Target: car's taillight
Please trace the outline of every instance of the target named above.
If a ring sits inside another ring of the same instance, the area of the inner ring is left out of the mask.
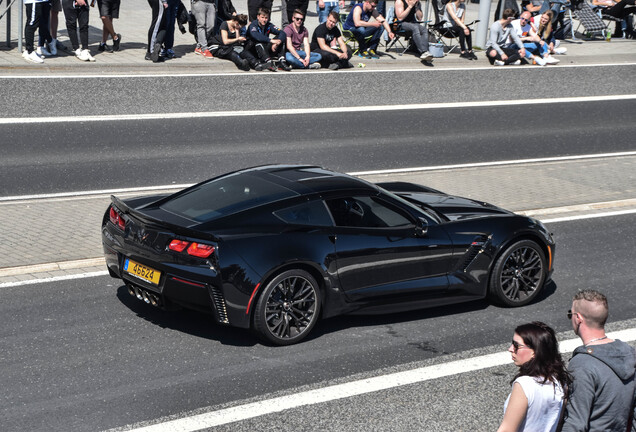
[[[175,239],[174,239],[170,242],[169,247],[169,249],[177,252],[181,252],[186,249],[187,245],[188,246],[189,242]]]
[[[187,248],[187,253],[190,255],[202,258],[206,258],[210,256],[215,250],[214,246],[194,242]]]
[[[208,258],[215,250],[215,246],[195,242],[191,242],[175,239],[173,239],[169,244],[168,249],[178,252],[183,252],[185,249],[187,254],[201,258]]]
[[[125,228],[125,221],[120,213],[112,206],[110,207],[109,216],[110,220],[114,225],[119,227],[122,230],[126,229]]]

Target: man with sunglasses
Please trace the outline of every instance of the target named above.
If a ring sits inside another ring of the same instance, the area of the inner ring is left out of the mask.
[[[526,52],[526,58],[533,64],[543,66],[547,64],[555,64],[559,61],[548,55],[548,46],[537,34],[536,29],[531,21],[531,13],[527,11],[524,11],[517,20],[513,20],[511,24],[522,42]]]
[[[567,407],[567,411],[562,432],[578,431],[626,431],[633,415],[635,396],[636,352],[632,347],[622,341],[609,338],[606,334],[604,328],[608,315],[608,305],[606,296],[596,290],[584,290],[575,295],[568,315],[575,333],[581,338],[583,345],[575,349],[568,366],[574,378]]]
[[[394,35],[390,27],[385,19],[376,9],[379,0],[364,0],[364,2],[356,4],[350,12],[343,26],[344,30],[351,31],[359,45],[358,56],[368,58],[375,59],[379,58],[376,53],[376,49],[379,44],[382,33],[386,29],[389,39],[393,39]]]
[[[286,44],[287,49],[286,58],[287,61],[293,68],[304,69],[308,68],[313,69],[319,69],[321,66],[319,62],[321,59],[321,55],[310,51],[309,36],[308,30],[304,25],[305,16],[300,9],[296,9],[293,13],[292,18],[292,23],[286,26],[283,31],[287,37]]]

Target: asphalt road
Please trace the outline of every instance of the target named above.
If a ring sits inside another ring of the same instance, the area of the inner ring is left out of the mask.
[[[0,339],[3,345],[0,358],[3,381],[0,403],[0,422],[3,430],[56,431],[95,431],[197,409],[323,383],[416,362],[439,359],[473,350],[505,350],[515,325],[532,320],[543,320],[561,332],[570,330],[565,314],[573,294],[580,287],[598,287],[610,296],[612,322],[632,319],[636,302],[632,290],[633,244],[636,240],[636,215],[555,223],[548,226],[555,234],[558,246],[554,282],[537,302],[520,309],[499,308],[484,302],[385,316],[344,316],[320,322],[306,342],[290,347],[269,347],[261,345],[246,331],[217,326],[205,315],[189,312],[164,313],[130,297],[118,281],[107,276],[2,289],[3,300],[0,304]],[[320,407],[309,407],[307,417],[296,411],[222,427],[218,430],[267,430],[289,414],[284,430],[360,430],[365,412],[381,407],[382,401],[400,406],[400,425],[395,427],[391,415],[373,416],[373,430],[493,430],[499,422],[508,382],[515,366],[496,368],[432,383],[411,386],[328,404],[330,410],[338,406],[338,414],[320,415]],[[477,384],[484,393],[468,398],[478,407],[492,407],[476,416],[436,416],[456,400],[468,397],[456,380]],[[420,422],[433,415],[438,426],[430,429]],[[432,384],[436,385],[434,398],[430,393]],[[404,415],[408,408],[414,415],[410,418]]]
[[[309,114],[191,119],[112,121],[86,123],[76,122],[35,125],[0,125],[0,132],[8,144],[0,161],[0,196],[9,196],[83,190],[96,190],[159,185],[194,183],[232,170],[270,163],[311,163],[346,172],[383,169],[623,151],[634,149],[634,115],[636,100],[519,105],[335,114]]]

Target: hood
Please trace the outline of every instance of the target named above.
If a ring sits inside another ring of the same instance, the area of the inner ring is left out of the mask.
[[[398,193],[401,197],[417,205],[434,209],[443,215],[451,221],[456,220],[498,215],[509,215],[513,213],[482,201],[478,201],[466,198],[438,193],[414,192],[416,193]]]
[[[575,349],[573,356],[585,354],[590,355],[601,361],[614,371],[614,372],[622,381],[626,381],[632,379],[636,372],[636,354],[633,348],[627,344],[619,340],[613,342],[600,345],[593,345],[589,347],[581,346]]]

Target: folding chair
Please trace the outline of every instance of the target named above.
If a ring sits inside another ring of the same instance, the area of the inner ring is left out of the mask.
[[[347,18],[349,13],[341,11],[339,14],[340,19],[339,20],[338,25],[341,32],[344,40],[347,45],[352,49],[352,55],[356,54],[358,50],[358,44],[357,40],[352,32],[343,28],[343,24]],[[370,40],[372,36],[369,36],[365,39]]]
[[[605,37],[607,29],[607,25],[603,21],[598,14],[594,12],[590,5],[585,0],[581,0],[577,2],[573,2],[573,17],[577,19],[580,22],[575,31],[578,32],[582,26],[585,32],[588,37],[592,37],[593,35],[598,34],[602,37]]]
[[[411,33],[403,29],[401,25],[402,21],[396,19],[394,6],[388,9],[386,19],[391,29],[394,34],[394,38],[391,40],[388,39],[388,35],[386,31],[383,33],[383,37],[386,43],[386,47],[385,51],[387,52],[397,44],[401,46],[401,52],[398,48],[398,55],[403,55],[409,49],[411,41]]]
[[[459,47],[459,35],[450,28],[445,27],[446,21],[444,18],[444,12],[445,4],[443,4],[441,0],[431,0],[432,10],[435,17],[435,23],[429,26],[429,33],[432,34],[436,41],[443,44],[448,54]],[[480,21],[479,20],[475,20],[465,25],[468,27]],[[449,39],[448,43],[444,41],[444,38]]]

